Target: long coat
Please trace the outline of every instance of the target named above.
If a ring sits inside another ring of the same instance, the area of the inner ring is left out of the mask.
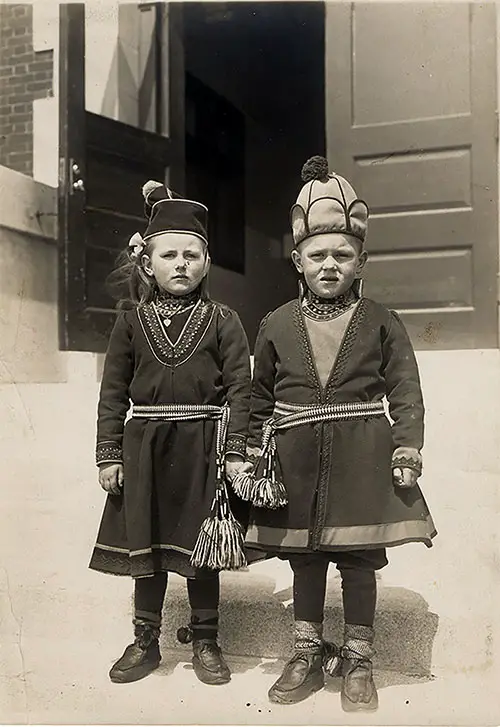
[[[387,397],[392,424],[386,416],[306,425],[276,432],[277,469],[288,494],[288,505],[278,510],[252,508],[246,539],[248,546],[276,553],[322,551],[332,552],[383,548],[418,540],[430,546],[436,530],[419,487],[407,490],[394,487],[391,461],[396,447],[409,447],[419,451],[423,445],[424,409],[417,365],[411,343],[398,316],[370,299],[361,298],[339,340],[325,332],[323,341],[312,341],[302,307],[297,300],[288,303],[267,316],[262,322],[256,342],[249,443],[251,448],[260,446],[262,424],[272,416],[275,401],[304,405],[380,401]],[[321,381],[320,371],[326,362],[316,360],[313,343],[317,352],[329,352],[332,365],[329,376]],[[331,347],[336,345],[338,350],[332,355]]]
[[[208,420],[172,422],[131,418],[124,424],[131,400],[135,405],[190,404],[230,405],[230,419],[226,452],[245,453],[250,397],[250,360],[247,338],[236,312],[210,301],[200,300],[192,311],[175,316],[167,329],[153,303],[120,314],[112,332],[104,367],[98,409],[97,436],[97,462],[124,462],[124,486],[121,494],[108,496],[90,565],[92,569],[120,575],[147,576],[157,571],[175,571],[187,577],[196,575],[189,562],[201,523],[209,514],[215,488],[215,423]],[[233,513],[245,524],[245,506],[232,495]]]

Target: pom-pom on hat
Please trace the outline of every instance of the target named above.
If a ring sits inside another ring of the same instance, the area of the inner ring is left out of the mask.
[[[142,190],[145,202],[145,214],[148,220],[148,226],[142,237],[146,241],[156,235],[168,232],[185,233],[195,235],[208,245],[208,209],[202,203],[186,199],[170,190],[160,183],[151,180],[144,185]]]
[[[366,236],[369,211],[367,204],[358,198],[354,189],[346,179],[329,171],[328,161],[320,156],[314,156],[305,163],[302,169],[302,179],[305,183],[300,192],[297,199],[291,210],[291,223],[294,242],[296,246],[311,236],[324,233],[341,233],[353,235],[364,244]]]

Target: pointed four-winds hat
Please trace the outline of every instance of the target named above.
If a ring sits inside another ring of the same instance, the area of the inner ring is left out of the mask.
[[[358,197],[352,186],[346,179],[335,173],[330,172],[327,160],[319,156],[314,156],[305,163],[302,170],[302,179],[305,183],[300,192],[296,201],[291,210],[291,223],[294,242],[296,246],[311,236],[324,233],[340,233],[352,235],[364,243],[366,236],[369,211],[367,204]]]

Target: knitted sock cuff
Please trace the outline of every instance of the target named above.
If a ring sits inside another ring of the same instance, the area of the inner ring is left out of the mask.
[[[323,624],[314,622],[295,620],[295,651],[305,653],[317,653],[321,652],[323,644],[322,634],[323,632]]]
[[[344,637],[344,646],[342,651],[345,658],[357,659],[362,658],[371,659],[375,653],[373,646],[374,636],[374,628],[362,625],[345,624]]]

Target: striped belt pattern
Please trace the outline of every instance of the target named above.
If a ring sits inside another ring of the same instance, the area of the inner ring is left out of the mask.
[[[139,418],[152,420],[173,421],[185,421],[216,420],[216,454],[217,476],[222,477],[224,466],[224,459],[230,415],[230,409],[228,403],[222,406],[210,405],[175,404],[166,404],[162,405],[133,405],[131,414],[132,418]]]
[[[383,416],[385,415],[385,409],[382,401],[370,402],[349,402],[333,404],[315,405],[303,405],[277,401],[274,408],[273,417],[263,425],[262,438],[262,450],[266,450],[269,446],[274,447],[274,432],[308,424],[314,424],[329,421],[339,421],[360,419]]]
[[[137,418],[154,419],[168,421],[183,421],[208,419],[212,420],[223,419],[226,413],[229,415],[229,409],[228,405],[221,406],[211,405],[168,404],[162,405],[133,405],[131,414],[133,418]]]
[[[278,401],[276,401],[271,423],[274,429],[282,429],[310,422],[332,421],[363,418],[384,415],[385,409],[382,401],[370,402],[350,402],[320,405],[301,405]]]

